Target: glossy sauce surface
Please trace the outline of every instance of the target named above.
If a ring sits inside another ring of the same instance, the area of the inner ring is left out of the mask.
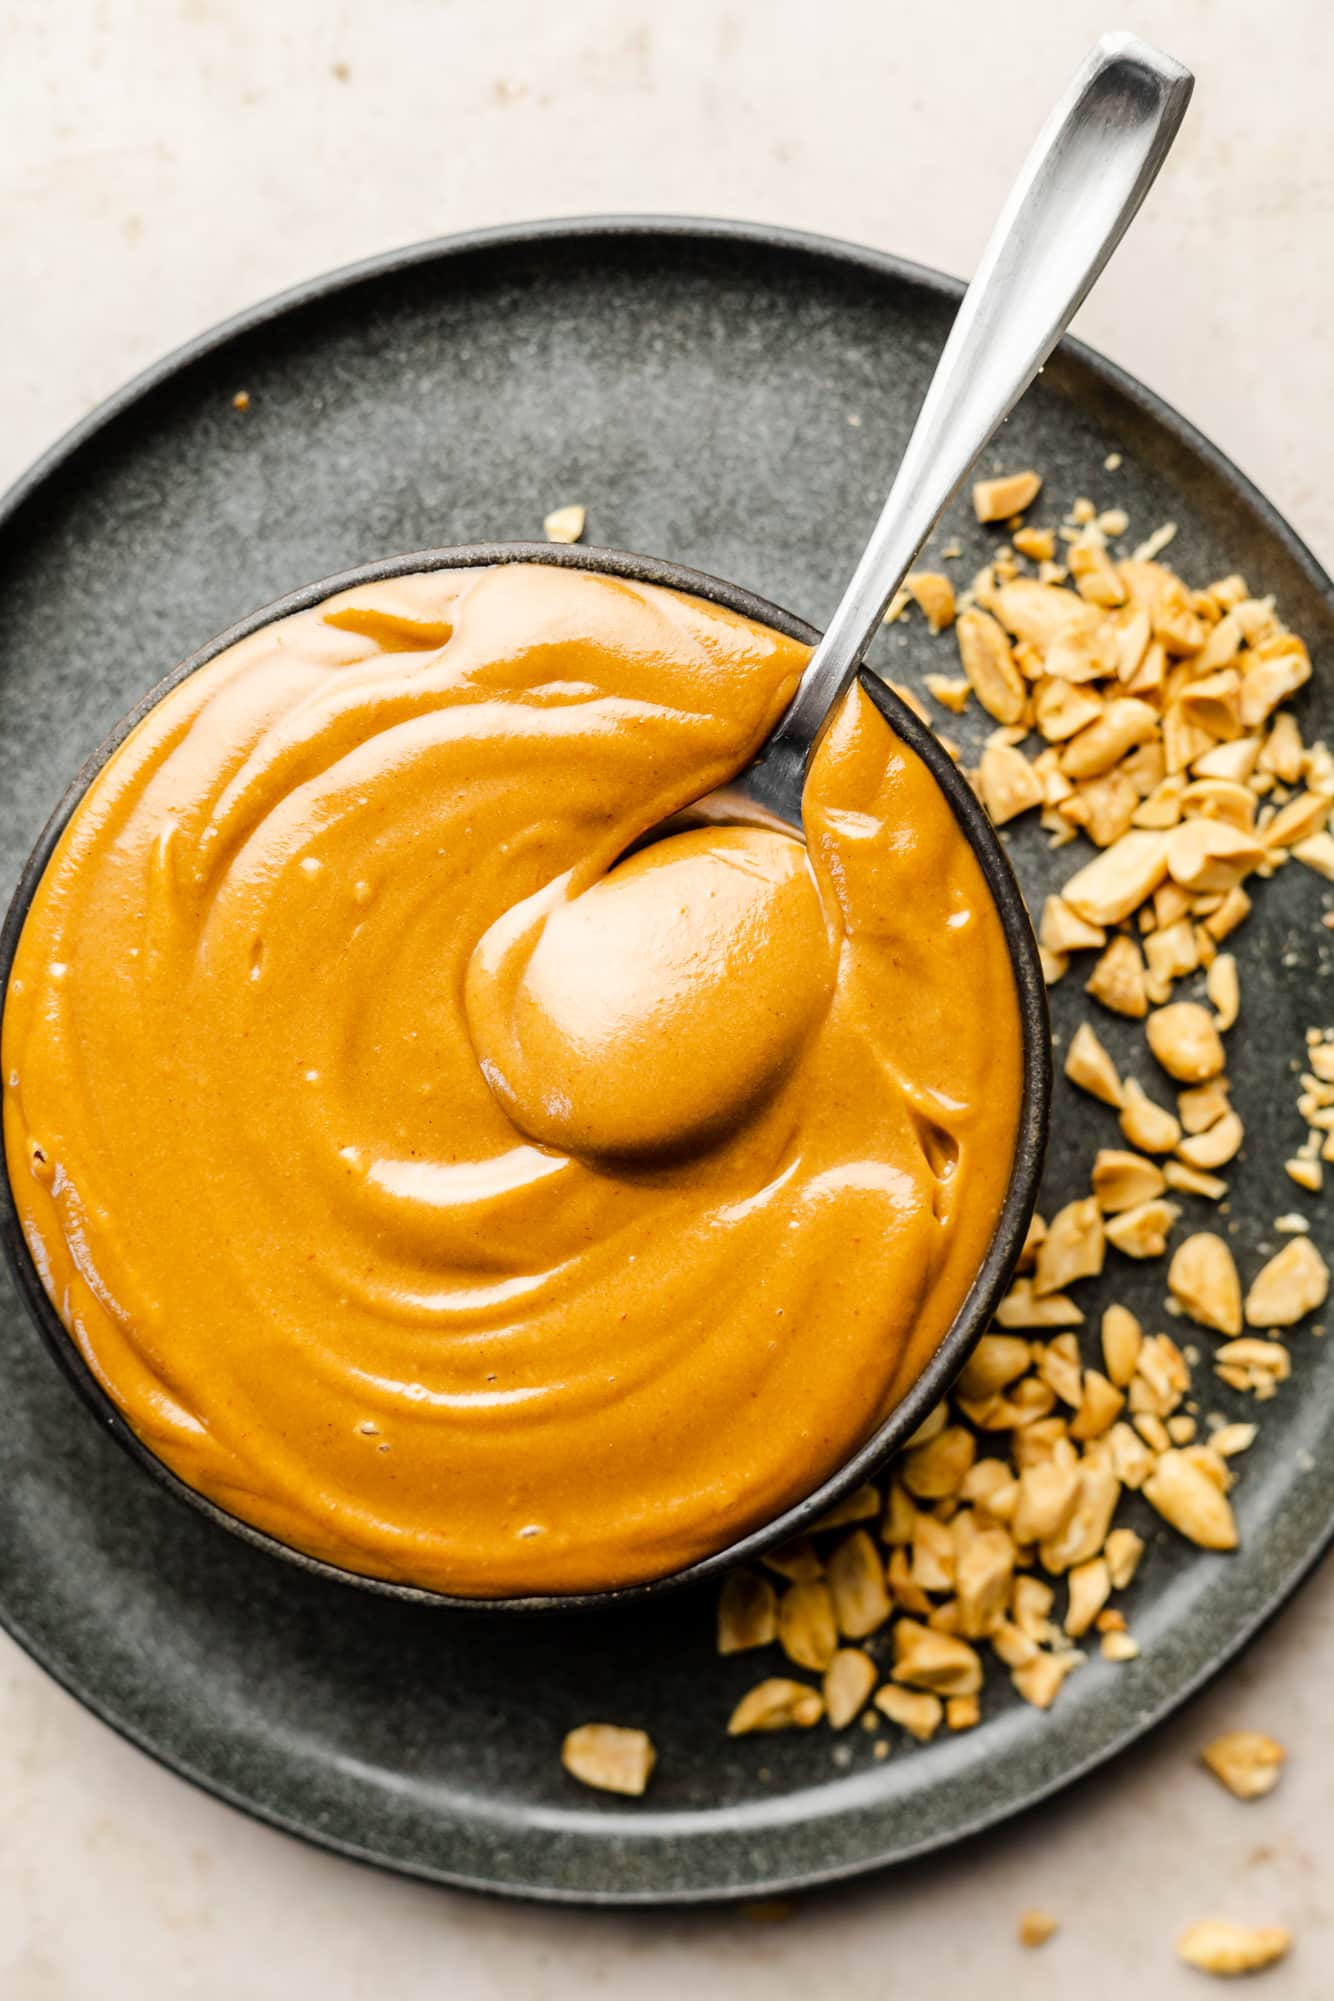
[[[42,1281],[91,1369],[153,1452],[218,1504],[300,1549],[350,1569],[471,1596],[604,1588],[672,1571],[769,1519],[824,1479],[878,1423],[937,1347],[986,1252],[1007,1186],[1020,1103],[1021,1039],[1007,949],[978,865],[932,777],[855,687],[815,759],[804,805],[808,841],[741,829],[692,830],[622,858],[640,835],[744,764],[783,709],[806,657],[798,644],[697,600],[582,572],[521,566],[426,575],[353,591],[255,634],[175,687],[112,756],[77,808],[32,899],[3,1017],[5,1146],[17,1210]]]

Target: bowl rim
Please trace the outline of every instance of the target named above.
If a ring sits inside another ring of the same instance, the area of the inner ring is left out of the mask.
[[[1008,950],[1021,1032],[1023,1079],[1009,1183],[985,1256],[934,1354],[876,1430],[818,1487],[763,1524],[678,1570],[607,1590],[487,1597],[458,1595],[354,1571],[312,1556],[234,1515],[181,1479],[140,1438],[81,1355],[45,1290],[18,1220],[6,1154],[0,1179],[0,1242],[22,1298],[59,1367],[99,1422],[138,1465],[178,1500],[258,1549],[324,1579],[406,1602],[455,1611],[549,1613],[608,1608],[712,1578],[797,1536],[887,1465],[944,1396],[970,1356],[1007,1288],[1036,1204],[1049,1132],[1053,1066],[1047,997],[1034,930],[1008,854],[972,787],[936,735],[877,674],[863,666],[860,683],[896,735],[928,766],[972,849],[999,914]],[[541,563],[685,592],[811,646],[820,635],[809,623],[747,588],[663,558],[589,545],[519,542],[469,544],[404,553],[366,563],[299,587],[242,618],[171,669],[111,728],[80,766],[48,818],[24,864],[0,929],[0,1027],[17,947],[33,896],[62,833],[94,779],[131,732],[174,688],[232,646],[279,620],[306,610],[344,591],[432,571]]]

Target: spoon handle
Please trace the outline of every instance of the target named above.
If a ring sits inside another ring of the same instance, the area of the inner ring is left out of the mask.
[[[846,690],[889,602],[950,498],[1053,349],[1136,213],[1176,135],[1194,86],[1185,67],[1129,33],[1102,36],[1041,132],[1006,202],[952,327],[876,528],[781,723],[741,783],[756,802],[791,819],[797,815],[804,769],[836,702]]]

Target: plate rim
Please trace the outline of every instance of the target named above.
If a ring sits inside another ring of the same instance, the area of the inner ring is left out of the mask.
[[[337,1833],[298,1821],[164,1747],[53,1661],[6,1604],[0,1603],[0,1628],[68,1695],[135,1749],[216,1800],[313,1847],[409,1880],[535,1904],[612,1909],[718,1906],[761,1895],[796,1894],[898,1867],[962,1846],[1004,1823],[1018,1821],[1154,1733],[1254,1641],[1308,1580],[1334,1541],[1333,1511],[1324,1529],[1273,1590],[1264,1595],[1211,1656],[1149,1710],[1129,1713],[1124,1728],[1080,1761],[1037,1783],[1021,1802],[984,1803],[962,1826],[855,1860],[737,1883],[656,1888],[585,1887],[509,1882],[419,1860],[393,1858]],[[402,245],[319,272],[237,311],[169,350],[112,392],[66,430],[0,494],[0,532],[87,446],[139,402],[215,351],[320,300],[417,268],[474,254],[604,238],[651,242],[666,239],[787,251],[893,280],[957,304],[964,283],[934,267],[849,239],[777,224],[663,212],[555,217],[455,232]],[[1334,580],[1296,529],[1236,462],[1158,392],[1080,338],[1066,336],[1057,350],[1163,430],[1179,447],[1236,491],[1334,614]]]

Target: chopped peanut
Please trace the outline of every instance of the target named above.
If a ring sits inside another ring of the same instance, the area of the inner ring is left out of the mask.
[[[1207,1172],[1227,1164],[1238,1152],[1245,1137],[1241,1119],[1235,1112],[1229,1111],[1204,1132],[1182,1141],[1177,1150],[1178,1158],[1189,1166]]]
[[[858,1639],[875,1632],[888,1621],[892,1609],[881,1559],[871,1538],[864,1529],[858,1529],[841,1542],[828,1559],[827,1582],[838,1632],[847,1638]]]
[[[976,1650],[965,1640],[937,1631],[906,1618],[899,1618],[893,1629],[895,1664],[891,1672],[893,1681],[944,1696],[975,1694],[982,1684],[982,1664]]]
[[[575,1728],[566,1735],[562,1749],[562,1763],[570,1775],[589,1787],[629,1796],[640,1796],[645,1791],[655,1763],[655,1749],[645,1731],[601,1723],[590,1723]]]
[[[1185,1451],[1173,1449],[1163,1453],[1141,1489],[1146,1499],[1169,1524],[1200,1547],[1212,1550],[1229,1550],[1237,1547],[1237,1531],[1229,1500]]]
[[[876,1665],[862,1649],[844,1648],[836,1652],[824,1674],[823,1685],[824,1711],[831,1727],[837,1731],[846,1728],[864,1708],[878,1679]]]
[[[1101,1272],[1104,1256],[1104,1223],[1096,1198],[1092,1196],[1066,1205],[1049,1222],[1046,1236],[1038,1252],[1032,1291],[1038,1297],[1062,1290],[1076,1279]]]
[[[1227,1182],[1175,1160],[1169,1160],[1164,1163],[1164,1175],[1168,1186],[1179,1192],[1194,1194],[1219,1203],[1227,1193]]]
[[[1127,1528],[1113,1529],[1107,1537],[1104,1551],[1113,1587],[1118,1590],[1125,1589],[1132,1580],[1143,1552],[1144,1542],[1135,1531]]]
[[[1161,1198],[1143,1204],[1114,1216],[1106,1225],[1106,1239],[1125,1255],[1139,1259],[1161,1256],[1165,1250],[1168,1235],[1180,1212],[1178,1206]]]
[[[1146,1024],[1146,1033],[1150,1048],[1162,1067],[1177,1080],[1189,1084],[1201,1083],[1220,1073],[1224,1066],[1224,1051],[1213,1017],[1199,1003],[1179,1002],[1150,1012]]]
[[[1283,1958],[1291,1948],[1291,1934],[1280,1926],[1248,1927],[1227,1920],[1211,1919],[1191,1925],[1178,1941],[1177,1953],[1184,1962],[1201,1971],[1219,1976],[1231,1976],[1257,1971]]]
[[[1067,954],[1075,951],[1103,945],[1106,934],[1101,927],[1091,925],[1058,896],[1050,896],[1045,899],[1039,930],[1040,942],[1054,952]]]
[[[1137,1153],[1113,1149],[1100,1149],[1095,1159],[1091,1176],[1093,1192],[1100,1209],[1109,1214],[1135,1207],[1162,1194],[1166,1185],[1162,1170],[1152,1161]]]
[[[1295,859],[1328,881],[1334,881],[1334,836],[1326,831],[1298,843],[1291,850]]]
[[[1083,1372],[1083,1398],[1069,1426],[1068,1436],[1083,1443],[1100,1437],[1109,1430],[1127,1401],[1122,1392],[1097,1370],[1088,1369]]]
[[[951,580],[941,572],[911,572],[905,580],[905,586],[926,617],[932,633],[938,633],[952,625],[955,617],[955,596]]]
[[[984,749],[978,772],[978,787],[989,816],[995,824],[1002,825],[1021,813],[1041,806],[1043,802],[1042,785],[1032,766],[1019,750],[1004,744],[991,743]]]
[[[1283,1748],[1276,1740],[1262,1733],[1250,1731],[1231,1731],[1214,1738],[1201,1753],[1202,1761],[1220,1782],[1239,1799],[1250,1799],[1260,1797],[1270,1792],[1278,1782],[1285,1756]]]
[[[1120,1304],[1113,1304],[1104,1311],[1101,1326],[1101,1341],[1107,1376],[1113,1385],[1124,1389],[1134,1374],[1143,1339],[1141,1327],[1135,1316]]]
[[[1026,703],[1024,683],[1002,628],[988,612],[974,608],[958,616],[955,628],[963,671],[982,707],[1001,724],[1017,724],[1023,716]]]
[[[582,505],[572,504],[555,509],[545,517],[543,525],[546,538],[551,543],[575,544],[581,540],[585,529],[586,511]]]
[[[1017,1542],[1024,1544],[1055,1535],[1070,1519],[1078,1500],[1079,1480],[1077,1471],[1071,1466],[1049,1462],[1025,1468],[1019,1479],[1019,1495],[1012,1522],[1012,1532]]]
[[[811,1534],[823,1533],[834,1528],[876,1519],[881,1511],[881,1497],[877,1488],[867,1481],[819,1517],[811,1526]]]
[[[1149,1153],[1165,1153],[1173,1150],[1180,1142],[1181,1130],[1177,1119],[1148,1096],[1134,1079],[1126,1079],[1122,1089],[1122,1108],[1119,1123],[1123,1135],[1135,1147]]]
[[[762,1681],[743,1696],[733,1711],[727,1727],[731,1736],[798,1728],[809,1728],[819,1721],[824,1711],[823,1695],[806,1684],[782,1677],[774,1677]]]
[[[1225,892],[1238,885],[1242,877],[1265,860],[1265,848],[1259,839],[1223,821],[1200,817],[1184,820],[1164,836],[1167,867],[1173,879],[1188,890]]]
[[[1075,1567],[1069,1572],[1069,1606],[1064,1623],[1064,1632],[1077,1639],[1087,1632],[1106,1603],[1112,1587],[1108,1564],[1100,1555]]]
[[[1102,703],[1090,691],[1063,678],[1046,676],[1037,684],[1034,695],[1034,718],[1038,731],[1048,743],[1059,744],[1073,738],[1088,726],[1096,722],[1102,713]],[[1067,781],[1064,796],[1068,797],[1071,789]]]
[[[1252,1337],[1244,1337],[1224,1343],[1215,1353],[1216,1372],[1233,1388],[1254,1392],[1262,1401],[1272,1395],[1278,1384],[1288,1379],[1291,1371],[1291,1360],[1288,1350],[1279,1342]]]
[[[1002,1529],[977,1531],[957,1557],[956,1576],[961,1634],[968,1639],[982,1638],[991,1633],[1005,1612],[1013,1576],[1015,1549],[1010,1535]]]
[[[793,1582],[810,1582],[824,1575],[823,1561],[808,1537],[802,1536],[764,1553],[761,1560],[765,1567]]]
[[[794,1663],[821,1673],[827,1668],[838,1646],[838,1629],[830,1587],[822,1581],[792,1583],[778,1605],[778,1638],[782,1649]]]
[[[1239,887],[1235,887],[1227,892],[1217,910],[1206,916],[1204,927],[1211,937],[1220,942],[1232,932],[1244,919],[1251,907],[1250,899],[1244,890]]]
[[[1119,1479],[1111,1468],[1086,1457],[1079,1467],[1077,1495],[1074,1510],[1064,1525],[1040,1542],[1040,1555],[1043,1566],[1050,1574],[1059,1575],[1099,1553],[1105,1542],[1120,1491]]]
[[[890,1683],[877,1689],[873,1705],[892,1721],[900,1725],[920,1741],[928,1741],[940,1726],[944,1716],[943,1704],[938,1696],[929,1692],[912,1690]]]
[[[1037,497],[1042,485],[1041,476],[1035,471],[1028,469],[975,482],[972,489],[972,498],[977,521],[982,524],[1006,520],[1025,511]]]
[[[1021,1278],[1015,1281],[995,1314],[996,1324],[1005,1329],[1028,1328],[1066,1328],[1083,1324],[1084,1314],[1066,1295],[1055,1293],[1036,1298],[1032,1279]]]
[[[1325,1260],[1308,1235],[1294,1236],[1258,1273],[1246,1296],[1245,1321],[1252,1327],[1270,1328],[1292,1325],[1324,1304],[1329,1292],[1329,1272]]]
[[[1231,1250],[1221,1236],[1203,1231],[1186,1238],[1175,1251],[1168,1273],[1168,1288],[1180,1308],[1199,1324],[1227,1335],[1239,1335],[1243,1323],[1240,1282]]]
[[[1040,1709],[1049,1708],[1056,1698],[1067,1675],[1082,1662],[1083,1656],[1076,1651],[1061,1655],[1036,1653],[1030,1661],[1011,1670],[1011,1682],[1025,1701]]]
[[[1214,1008],[1218,1029],[1226,1031],[1235,1025],[1240,1009],[1240,989],[1235,958],[1230,954],[1219,954],[1210,965],[1206,977],[1206,989],[1210,1002]]]
[[[1145,967],[1140,947],[1133,938],[1122,934],[1111,939],[1086,984],[1086,991],[1110,1010],[1137,1020],[1146,1016],[1148,1003],[1145,986]]]
[[[1249,1449],[1257,1434],[1258,1428],[1254,1423],[1239,1422],[1222,1426],[1212,1434],[1210,1441],[1213,1450],[1225,1458],[1233,1456]]]
[[[1155,831],[1132,830],[1113,843],[1067,882],[1062,893],[1066,901],[1089,922],[1109,927],[1127,917],[1152,893],[1167,874],[1166,835]]]
[[[929,673],[923,676],[924,685],[935,700],[954,714],[964,714],[971,692],[971,686],[966,677],[951,677]]]
[[[1150,704],[1132,697],[1126,697],[1111,702],[1099,717],[1068,742],[1061,755],[1060,766],[1065,775],[1074,780],[1093,778],[1108,772],[1126,753],[1154,736],[1158,727],[1157,713]]]
[[[1069,553],[1070,573],[1081,596],[1090,602],[1109,609],[1125,603],[1125,588],[1104,546],[1100,542],[1091,541],[1072,544]]]
[[[958,1386],[961,1393],[972,1398],[983,1397],[1003,1388],[1028,1369],[1030,1358],[1028,1342],[1013,1336],[991,1334],[982,1337],[960,1376]]]
[[[899,1474],[905,1488],[919,1500],[941,1499],[956,1492],[972,1464],[975,1453],[975,1444],[971,1433],[962,1426],[947,1426],[925,1443],[905,1452],[899,1464]]]
[[[1111,1058],[1093,1030],[1087,1023],[1081,1023],[1070,1043],[1064,1066],[1066,1076],[1080,1087],[1107,1104],[1118,1107],[1122,1104],[1123,1098],[1121,1082]]]
[[[719,1598],[717,1624],[717,1650],[722,1656],[771,1644],[777,1637],[777,1602],[774,1588],[768,1580],[744,1569],[731,1571],[725,1581]]]
[[[1230,1110],[1229,1089],[1226,1079],[1218,1078],[1201,1085],[1184,1090],[1178,1094],[1177,1105],[1180,1122],[1185,1132],[1192,1136],[1205,1132]]]

